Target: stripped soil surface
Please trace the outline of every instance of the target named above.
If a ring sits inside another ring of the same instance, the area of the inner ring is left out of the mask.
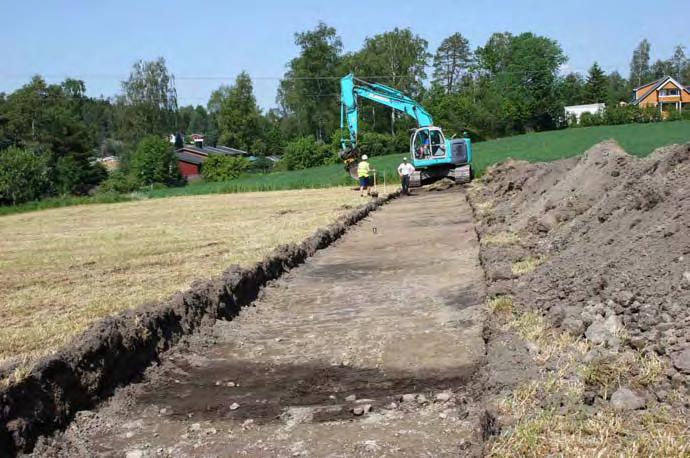
[[[66,431],[50,438],[40,439],[33,456],[453,456],[481,454],[484,411],[475,404],[481,393],[477,393],[473,381],[486,356],[483,332],[484,274],[478,260],[478,245],[471,212],[461,188],[439,193],[425,193],[399,199],[366,218],[357,228],[265,288],[257,301],[232,321],[221,321],[166,354],[160,365],[149,369],[143,382],[123,388],[97,410],[80,412]]]

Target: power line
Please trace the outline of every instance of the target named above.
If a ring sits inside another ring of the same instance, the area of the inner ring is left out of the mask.
[[[115,80],[122,81],[127,79],[130,75],[114,74],[55,74],[25,73],[0,73],[0,78],[5,79],[27,79],[36,76],[53,79],[65,79],[69,78],[88,79]],[[289,80],[297,81],[304,80],[340,80],[342,76],[303,76],[299,77],[281,76],[249,76],[253,80],[272,80],[276,81]],[[180,81],[234,81],[237,76],[207,75],[188,75],[174,76],[173,74],[174,79]],[[357,79],[387,79],[391,80],[412,79],[417,79],[417,75],[373,75],[359,76],[358,74]],[[550,70],[501,70],[495,74],[514,74],[529,75],[551,73],[555,73]],[[581,70],[573,69],[568,69],[569,72],[581,72]],[[479,73],[483,72],[479,69]]]

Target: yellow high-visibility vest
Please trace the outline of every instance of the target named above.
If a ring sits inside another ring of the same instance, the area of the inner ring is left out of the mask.
[[[369,177],[370,167],[369,163],[365,161],[361,161],[358,165],[358,177]]]

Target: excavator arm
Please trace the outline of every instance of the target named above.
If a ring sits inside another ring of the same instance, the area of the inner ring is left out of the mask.
[[[430,114],[418,103],[396,89],[377,83],[371,83],[354,78],[351,73],[341,79],[341,145],[343,149],[341,157],[345,159],[356,156],[358,128],[358,107],[357,98],[362,97],[372,101],[392,108],[398,111],[405,113],[415,119],[419,127],[433,126],[433,120]],[[349,132],[349,138],[345,137],[344,132],[345,122]]]

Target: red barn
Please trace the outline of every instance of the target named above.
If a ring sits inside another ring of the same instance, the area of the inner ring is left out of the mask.
[[[189,181],[199,178],[201,173],[201,166],[206,157],[186,152],[182,149],[177,151],[178,164],[178,168],[182,176]]]
[[[178,167],[183,177],[189,181],[200,178],[202,166],[210,154],[251,157],[251,154],[245,151],[223,146],[213,147],[204,147],[200,141],[197,145],[185,145],[176,151],[178,162]]]

